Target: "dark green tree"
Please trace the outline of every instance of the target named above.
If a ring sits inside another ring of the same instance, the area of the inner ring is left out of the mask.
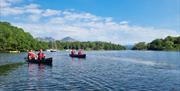
[[[147,44],[144,42],[140,42],[136,44],[135,45],[132,49],[135,50],[147,50]]]

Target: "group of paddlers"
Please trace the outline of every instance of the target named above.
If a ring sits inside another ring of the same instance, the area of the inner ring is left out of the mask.
[[[78,51],[78,55],[83,55],[83,53],[82,49],[79,49]],[[73,48],[71,51],[71,55],[76,55],[76,52]]]
[[[30,50],[28,53],[28,60],[33,60],[37,59],[40,60],[45,59],[45,54],[44,54],[42,49],[40,49],[38,53],[39,54],[36,54],[32,51],[34,50]]]
[[[40,49],[38,53],[39,54],[36,54],[32,51],[34,50],[30,50],[28,53],[28,60],[40,60],[38,61],[45,59],[45,54],[44,54],[42,49]],[[76,51],[73,49],[71,49],[71,55],[78,55],[83,55],[83,53],[82,49],[78,50],[78,53],[76,54]]]

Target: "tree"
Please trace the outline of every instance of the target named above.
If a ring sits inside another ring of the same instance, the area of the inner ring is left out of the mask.
[[[132,49],[135,50],[147,50],[147,46],[145,42],[140,42],[136,44],[135,45]]]
[[[32,49],[36,50],[40,48],[46,49],[47,47],[47,43],[42,42],[38,41],[35,39],[33,37],[30,33],[26,32],[23,32],[25,31],[21,28],[16,27],[11,25],[10,23],[6,22],[0,22],[0,51],[8,51],[17,50],[24,51]]]
[[[141,42],[137,44],[132,48],[135,50],[144,50],[146,48],[149,50],[173,50],[180,51],[180,36],[178,37],[167,36],[166,38],[162,39],[156,39],[146,45],[144,44],[146,43]]]
[[[155,39],[157,40],[153,40],[150,44],[149,48],[147,49],[154,50],[163,50],[163,40],[161,39]]]

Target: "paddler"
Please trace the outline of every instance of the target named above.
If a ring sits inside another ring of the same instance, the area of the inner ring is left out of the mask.
[[[78,52],[78,55],[83,55],[82,49],[81,48]]]
[[[75,50],[73,48],[71,51],[71,55],[75,55]]]
[[[44,54],[42,49],[40,49],[38,55],[38,60],[42,60],[45,59],[45,54]]]
[[[28,53],[28,60],[35,60],[36,54],[32,51],[34,50],[30,50]]]

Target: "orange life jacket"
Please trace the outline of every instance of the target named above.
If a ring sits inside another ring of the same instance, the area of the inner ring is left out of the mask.
[[[35,54],[32,52],[28,52],[28,57],[32,58],[31,59],[35,58]]]
[[[42,60],[44,57],[45,59],[45,57],[44,53],[40,53],[39,51],[38,56],[38,60]]]

